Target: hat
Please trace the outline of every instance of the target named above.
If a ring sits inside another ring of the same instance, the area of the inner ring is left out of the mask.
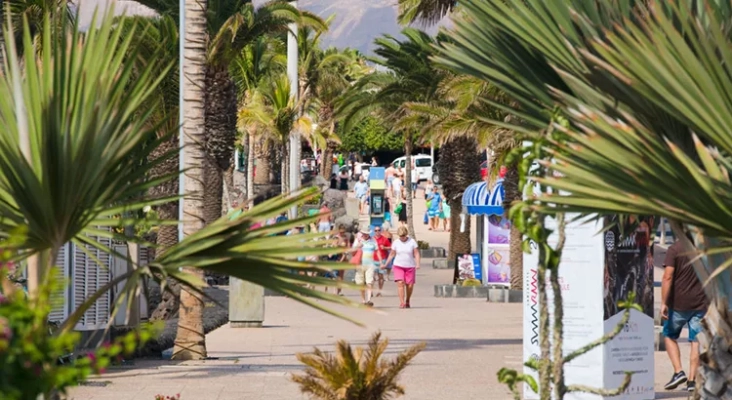
[[[370,235],[371,233],[370,229],[366,228],[362,228],[360,231],[360,233],[367,235]]]

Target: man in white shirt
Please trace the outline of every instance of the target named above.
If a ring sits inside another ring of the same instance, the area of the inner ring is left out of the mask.
[[[395,200],[398,200],[402,198],[402,190],[403,184],[401,179],[399,176],[395,176],[391,184],[392,191],[392,195]]]
[[[353,171],[353,177],[351,177],[355,180],[358,180],[362,173],[362,167],[361,163],[357,163],[359,162],[355,163],[354,162]]]
[[[415,200],[416,198],[416,194],[418,186],[419,176],[419,174],[417,170],[413,167],[410,174],[411,179],[412,195]]]

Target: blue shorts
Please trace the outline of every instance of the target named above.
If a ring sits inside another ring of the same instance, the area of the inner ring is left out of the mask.
[[[691,342],[696,341],[696,337],[702,330],[701,321],[705,314],[705,311],[675,311],[669,308],[669,319],[664,322],[663,331],[664,336],[676,341],[680,336],[681,332],[685,325],[688,325],[689,335],[689,341]]]

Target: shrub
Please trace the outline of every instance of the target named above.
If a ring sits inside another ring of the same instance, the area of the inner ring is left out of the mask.
[[[424,241],[419,241],[417,242],[418,246],[418,249],[422,250],[424,249],[428,249],[430,248],[430,244],[428,242]]]
[[[80,339],[80,333],[71,331],[67,332],[59,331],[53,332],[48,323],[48,316],[54,303],[51,295],[60,285],[57,281],[53,280],[39,288],[36,300],[29,300],[23,291],[14,287],[7,277],[5,271],[0,271],[0,283],[4,292],[0,296],[0,391],[2,398],[10,400],[35,399],[39,396],[47,397],[59,393],[65,393],[67,388],[83,382],[89,375],[101,373],[119,357],[133,353],[135,348],[152,337],[153,331],[149,328],[127,334],[93,352],[69,359]]]
[[[462,281],[462,286],[464,287],[468,287],[481,286],[482,284],[482,282],[480,280],[472,278],[469,278]]]
[[[419,343],[400,353],[392,360],[380,360],[388,345],[388,339],[381,339],[381,332],[376,332],[371,338],[366,349],[359,347],[353,349],[349,343],[343,340],[338,341],[336,345],[336,354],[327,353],[317,348],[310,354],[297,354],[298,360],[307,366],[304,375],[293,375],[291,379],[299,385],[302,393],[309,395],[312,399],[333,400],[377,400],[394,398],[404,394],[404,388],[397,383],[397,379],[402,371],[421,350],[425,348],[425,343]]]

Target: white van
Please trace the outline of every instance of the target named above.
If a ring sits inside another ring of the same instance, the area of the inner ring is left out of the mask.
[[[431,155],[421,154],[411,156],[412,161],[418,174],[419,181],[425,181],[432,178],[433,171],[432,173],[433,160]],[[404,170],[406,170],[406,157],[405,156],[395,159],[391,164],[396,168],[400,167]]]

